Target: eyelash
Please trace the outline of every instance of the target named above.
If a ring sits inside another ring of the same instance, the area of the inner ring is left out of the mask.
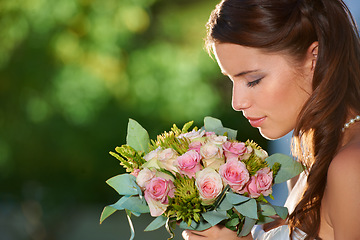
[[[251,82],[248,82],[247,85],[249,87],[255,87],[258,83],[259,85],[260,81],[264,78],[260,78]]]

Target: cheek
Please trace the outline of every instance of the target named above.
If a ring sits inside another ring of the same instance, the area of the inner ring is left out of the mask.
[[[294,74],[280,74],[269,80],[266,85],[264,84],[262,91],[257,95],[262,97],[258,99],[258,106],[263,109],[268,118],[267,124],[265,124],[259,129],[262,136],[268,139],[277,139],[285,135],[295,127],[297,117],[305,102],[308,99],[309,95],[303,88],[296,84],[297,79],[294,79]]]
[[[275,75],[271,82],[266,86],[267,98],[263,102],[265,108],[271,110],[278,117],[282,118],[287,121],[295,121],[299,112],[307,99],[309,95],[306,91],[308,87],[305,83],[303,79],[299,79],[293,72],[287,72],[283,72]]]

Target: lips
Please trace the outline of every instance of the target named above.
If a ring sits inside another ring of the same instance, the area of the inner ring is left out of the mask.
[[[256,128],[260,127],[266,118],[266,117],[257,118],[247,117],[246,117],[251,125],[251,126]]]

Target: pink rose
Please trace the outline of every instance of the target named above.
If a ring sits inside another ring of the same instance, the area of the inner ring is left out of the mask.
[[[223,185],[222,180],[219,174],[213,169],[209,168],[206,168],[196,173],[196,181],[195,183],[200,194],[200,196],[203,201],[204,205],[209,205],[215,202],[216,199],[221,192],[223,188]]]
[[[247,149],[245,143],[241,142],[234,142],[226,141],[223,145],[224,153],[227,159],[228,158],[235,157],[239,157],[245,153],[246,153]]]
[[[147,184],[144,195],[150,209],[150,213],[153,217],[162,215],[165,211],[167,207],[168,203],[168,197],[174,197],[174,193],[175,189],[173,182],[169,180],[164,179],[160,177],[156,177],[152,179],[151,179],[149,183]]]
[[[214,135],[216,135],[215,132],[205,132],[205,136],[208,137]]]
[[[200,149],[203,144],[203,142],[201,141],[193,141],[195,142],[191,142],[189,145],[189,147],[188,151],[190,150],[194,150],[198,152],[199,153],[200,153]]]
[[[175,162],[175,164],[179,170],[181,174],[184,174],[190,177],[195,177],[195,173],[200,170],[202,169],[200,162],[201,157],[199,153],[194,150],[190,150],[177,158]]]
[[[219,172],[222,178],[231,188],[234,192],[236,192],[240,193],[240,192],[243,188],[250,178],[248,170],[246,169],[246,165],[242,162],[235,159],[229,159],[224,165],[220,166]]]
[[[267,196],[272,193],[272,188],[273,174],[270,168],[266,167],[266,168],[261,169],[253,176],[251,178],[247,186],[246,187],[247,192],[249,193],[250,197],[255,198],[259,197],[262,193],[263,196]]]

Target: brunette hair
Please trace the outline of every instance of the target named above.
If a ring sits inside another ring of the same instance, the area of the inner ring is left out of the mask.
[[[296,229],[300,229],[307,233],[306,239],[319,239],[320,215],[320,208],[326,184],[327,174],[330,163],[341,146],[342,138],[342,128],[348,117],[352,114],[360,112],[360,48],[359,35],[356,29],[354,21],[345,3],[341,0],[222,0],[213,11],[207,24],[207,34],[206,45],[210,53],[213,43],[232,43],[260,49],[266,52],[281,52],[300,62],[305,59],[307,51],[313,42],[318,41],[319,45],[317,60],[312,83],[312,93],[298,116],[293,138],[293,151],[295,155],[307,168],[308,173],[307,186],[302,198],[293,212],[289,217],[291,236]]]

